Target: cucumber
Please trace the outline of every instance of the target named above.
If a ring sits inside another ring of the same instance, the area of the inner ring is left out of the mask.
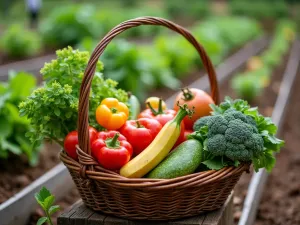
[[[140,114],[141,107],[140,103],[138,99],[134,94],[133,96],[130,92],[129,95],[129,97],[128,102],[130,106],[129,120],[136,120],[138,116],[139,112]]]
[[[203,148],[201,143],[196,140],[192,139],[186,141],[182,143],[171,152],[158,166],[148,173],[146,177],[148,178],[169,179],[178,177],[190,174],[194,172],[201,163],[203,154],[202,153]]]

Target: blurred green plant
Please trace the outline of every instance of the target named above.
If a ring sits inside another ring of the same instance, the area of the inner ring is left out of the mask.
[[[145,98],[148,90],[164,86],[173,89],[177,89],[181,83],[179,79],[196,69],[202,67],[202,62],[197,52],[190,43],[181,36],[167,33],[159,35],[154,38],[154,46],[137,44],[121,39],[111,42],[100,58],[104,64],[104,73],[105,77],[114,79],[119,82],[120,87],[126,90],[129,90],[137,96],[143,101]],[[239,47],[247,41],[261,33],[261,30],[256,21],[252,19],[234,18],[221,17],[217,19],[209,19],[199,24],[195,24],[191,29],[196,38],[204,47],[214,64],[218,64],[231,49]],[[79,49],[85,50],[92,52],[97,43],[94,39],[89,37],[82,40],[78,46]],[[230,33],[242,33],[240,41],[239,36]]]
[[[0,133],[0,157],[5,159],[12,155],[25,155],[31,165],[36,165],[39,151],[41,146],[39,145],[32,149],[31,144],[29,138],[24,134],[30,130],[30,121],[27,119],[19,116],[18,104],[26,98],[36,86],[36,78],[31,74],[23,72],[10,72],[8,82],[0,82],[0,122],[1,126]]]
[[[163,6],[166,10],[166,12],[170,14],[173,18],[184,17],[188,17],[194,19],[198,19],[203,18],[211,14],[210,4],[208,0],[189,0],[188,3],[184,0],[164,0],[163,2]]]
[[[38,53],[41,49],[41,41],[38,34],[32,31],[27,30],[20,25],[18,24],[14,24],[9,27],[3,34],[0,39],[0,51],[1,51],[9,57],[12,58],[19,58],[31,56]]]
[[[289,9],[288,4],[284,1],[280,0],[270,1],[256,0],[258,1],[252,0],[254,1],[244,0],[231,0],[229,5],[229,9],[232,14],[236,15],[240,15],[253,17],[257,19],[276,19],[285,17],[289,16]]]
[[[235,92],[239,97],[251,102],[263,92],[263,89],[269,85],[272,73],[272,72],[281,62],[282,58],[287,52],[290,46],[290,42],[295,39],[295,23],[291,21],[287,20],[281,20],[277,24],[273,39],[267,50],[264,51],[260,57],[254,57],[248,60],[247,66],[245,71],[235,76],[231,81],[231,86]]]
[[[101,24],[98,24],[94,19],[94,15],[98,13],[95,7],[91,5],[68,5],[55,8],[45,20],[41,23],[39,28],[45,44],[52,47],[65,47],[68,45],[74,45],[78,43],[81,39],[87,36],[96,37],[100,37],[104,31]]]

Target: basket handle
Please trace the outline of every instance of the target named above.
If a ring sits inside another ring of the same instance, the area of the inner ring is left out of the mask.
[[[211,97],[217,105],[219,102],[219,93],[215,70],[211,61],[204,49],[197,41],[189,31],[179,25],[165,19],[156,17],[141,17],[133,19],[121,23],[112,29],[97,45],[92,54],[90,58],[86,69],[84,75],[80,90],[79,102],[78,119],[78,129],[79,147],[87,154],[91,155],[90,146],[88,127],[89,124],[88,121],[89,99],[91,83],[95,72],[97,62],[99,58],[107,46],[112,40],[115,37],[124,31],[130,28],[135,27],[142,25],[158,25],[166,27],[182,35],[195,47],[201,58],[204,66],[208,75],[211,89]]]

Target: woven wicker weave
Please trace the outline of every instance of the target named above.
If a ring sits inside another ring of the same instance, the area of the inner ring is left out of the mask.
[[[211,95],[215,102],[219,103],[219,97],[218,88],[215,71],[211,62],[204,49],[196,40],[189,31],[180,26],[162,18],[150,17],[142,17],[124,22],[114,28],[99,42],[92,54],[86,69],[82,83],[80,93],[78,120],[79,146],[77,150],[79,158],[79,162],[72,159],[63,151],[60,154],[60,158],[68,169],[80,193],[83,202],[89,207],[96,211],[99,211],[116,216],[132,219],[164,220],[181,218],[196,215],[204,211],[209,211],[217,209],[221,207],[229,195],[242,173],[250,168],[248,164],[244,164],[238,167],[227,167],[217,171],[209,171],[196,173],[173,179],[159,180],[161,179],[129,178],[125,178],[114,172],[102,168],[91,156],[88,131],[88,113],[90,88],[96,65],[98,59],[113,38],[124,31],[130,28],[142,25],[160,25],[168,28],[180,34],[184,37],[195,47],[199,54],[209,77],[211,89]]]

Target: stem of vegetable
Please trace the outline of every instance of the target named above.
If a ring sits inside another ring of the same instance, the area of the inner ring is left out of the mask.
[[[117,113],[117,109],[115,108],[111,108],[111,112],[113,113]]]
[[[106,142],[107,147],[112,148],[118,148],[120,147],[120,143],[119,143],[118,139],[120,135],[120,133],[116,133],[113,138],[106,139],[105,144]]]
[[[181,90],[183,94],[183,98],[182,99],[186,101],[189,101],[193,99],[194,98],[194,94],[191,92],[189,88],[182,88]]]
[[[139,128],[144,128],[144,125],[143,127],[137,119],[136,122],[136,127]]]
[[[188,109],[186,104],[182,105],[184,106],[179,105],[179,101],[177,104],[180,108],[175,117],[173,120],[173,122],[177,123],[179,126],[181,122],[186,115],[188,115],[190,118],[194,112],[194,106],[192,110]]]
[[[157,115],[165,113],[163,111],[162,104],[162,100],[160,97],[159,101],[158,110],[156,111],[152,106],[150,102],[147,102],[147,104],[152,113],[152,114],[156,116]]]

